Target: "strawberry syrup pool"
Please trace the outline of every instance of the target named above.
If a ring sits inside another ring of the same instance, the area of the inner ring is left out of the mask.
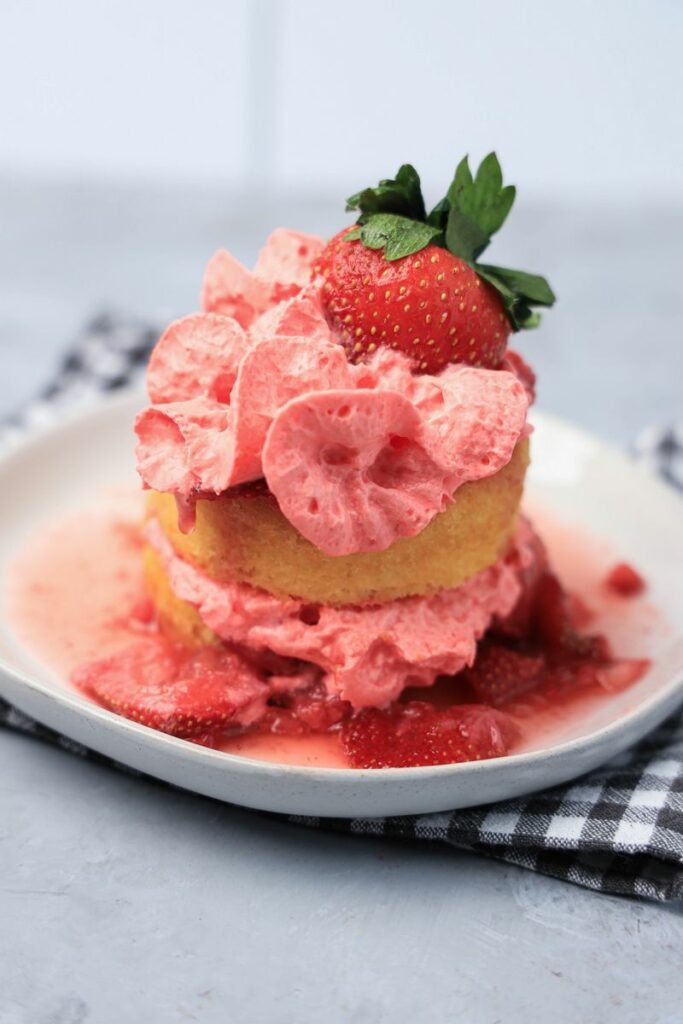
[[[140,494],[116,493],[90,510],[64,519],[36,534],[15,562],[10,575],[7,599],[9,619],[20,643],[70,687],[69,675],[80,664],[118,651],[140,636],[148,604],[142,576],[140,524],[142,507]],[[607,571],[627,553],[610,550],[608,545],[548,516],[541,508],[528,509],[549,551],[551,564],[567,588],[579,596],[592,612],[589,629],[606,634],[618,655],[632,658],[647,657],[653,639],[666,628],[655,608],[642,596],[624,598],[613,593],[603,584]],[[512,753],[564,741],[576,733],[576,723],[606,701],[607,694],[595,687],[553,695],[551,700],[541,692],[529,692],[504,706],[518,724],[519,735]],[[302,736],[249,733],[224,739],[219,749],[243,756],[280,763],[336,768],[349,767],[337,732]],[[415,696],[441,707],[458,701],[457,680],[444,680]],[[619,713],[630,711],[627,701]]]

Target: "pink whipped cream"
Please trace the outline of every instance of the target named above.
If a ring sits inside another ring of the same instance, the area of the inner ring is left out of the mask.
[[[219,494],[232,486],[264,477],[285,516],[303,536],[328,555],[387,549],[398,537],[417,535],[453,498],[461,484],[495,474],[509,461],[517,441],[527,432],[530,371],[515,353],[500,371],[450,365],[437,375],[414,375],[405,355],[383,347],[366,364],[352,365],[328,328],[316,286],[309,284],[311,264],[323,244],[320,239],[280,230],[271,235],[252,274],[223,251],[209,262],[203,289],[204,312],[175,321],[162,335],[150,359],[147,384],[152,403],[136,420],[138,469],[145,485],[187,500],[203,492]]]
[[[251,272],[226,250],[218,250],[208,263],[202,287],[201,304],[203,310],[223,314],[235,319],[242,327],[247,328],[260,316],[273,306],[295,295],[310,282],[312,263],[322,250],[325,243],[321,238],[281,228],[270,235]]]
[[[406,686],[430,686],[440,674],[454,674],[473,662],[477,643],[495,616],[506,617],[512,610],[522,591],[521,575],[537,558],[538,540],[525,520],[519,522],[515,543],[508,556],[476,575],[458,588],[442,590],[435,595],[402,599],[369,608],[312,606],[294,599],[280,599],[264,591],[239,583],[217,583],[177,554],[156,521],[148,523],[145,535],[160,557],[175,594],[195,608],[204,623],[224,641],[257,652],[270,651],[278,655],[304,660],[322,669],[327,691],[349,701],[354,707],[379,706],[398,697]]]

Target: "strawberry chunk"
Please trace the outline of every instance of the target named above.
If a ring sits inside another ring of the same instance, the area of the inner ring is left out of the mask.
[[[140,641],[109,657],[86,664],[75,672],[72,681],[107,708],[151,728],[180,737],[195,739],[207,745],[210,737],[230,723],[237,713],[258,708],[265,700],[269,688],[251,667],[236,654],[222,647],[205,647],[195,652],[158,637]]]
[[[404,704],[397,703],[385,710],[365,708],[352,715],[342,726],[342,746],[353,768],[408,767],[472,761],[501,756],[507,753],[515,737],[515,726],[511,719],[501,712],[478,705],[465,705],[439,710],[424,702],[414,701]]]
[[[480,645],[474,665],[462,674],[463,680],[472,688],[477,700],[494,706],[498,706],[537,686],[542,679],[545,667],[545,658],[540,654],[527,654],[495,643],[485,642]]]
[[[613,593],[623,597],[633,597],[642,593],[646,588],[646,583],[643,577],[628,563],[619,563],[612,568],[605,578],[605,586]]]

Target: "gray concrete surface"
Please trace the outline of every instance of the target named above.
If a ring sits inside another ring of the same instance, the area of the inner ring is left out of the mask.
[[[14,735],[0,733],[0,1024],[164,1024],[193,1021],[239,1024],[518,1024],[683,1024],[683,907],[664,907],[602,896],[449,849],[427,849],[313,832],[121,775]],[[3,181],[0,189],[0,411],[7,412],[47,379],[65,343],[87,315],[112,306],[163,321],[194,307],[203,259],[220,243],[251,259],[268,224],[278,221],[328,233],[339,223],[334,203],[285,197],[260,210],[219,193],[90,187],[80,184]],[[540,404],[622,444],[649,423],[681,416],[683,312],[679,284],[683,253],[683,211],[521,208],[495,252],[496,261],[547,271],[562,300],[541,331],[522,344],[541,376]]]

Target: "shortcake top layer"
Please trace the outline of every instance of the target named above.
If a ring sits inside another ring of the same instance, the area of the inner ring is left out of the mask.
[[[417,535],[446,506],[461,485],[495,474],[509,462],[516,444],[526,431],[526,416],[531,397],[521,380],[519,357],[513,356],[504,369],[490,370],[461,365],[447,366],[439,375],[413,375],[408,358],[383,344],[366,364],[352,365],[326,323],[315,284],[309,284],[310,265],[323,243],[318,239],[280,230],[271,235],[252,275],[227,253],[219,253],[210,261],[203,289],[204,312],[176,321],[162,335],[149,361],[148,388],[152,405],[137,418],[138,468],[145,485],[187,499],[202,493],[219,494],[232,486],[264,476],[284,515],[304,537],[329,556],[384,550],[400,537]]]
[[[208,500],[197,500],[194,530],[185,533],[181,528],[173,496],[150,490],[147,505],[148,516],[156,518],[177,553],[218,582],[243,582],[281,597],[298,597],[307,602],[340,605],[365,605],[457,587],[480,570],[498,560],[509,547],[514,532],[528,458],[527,442],[521,441],[508,464],[495,476],[460,487],[456,499],[417,536],[400,538],[387,551],[354,553],[330,558],[305,539],[283,515],[272,495],[257,485],[248,485]]]

